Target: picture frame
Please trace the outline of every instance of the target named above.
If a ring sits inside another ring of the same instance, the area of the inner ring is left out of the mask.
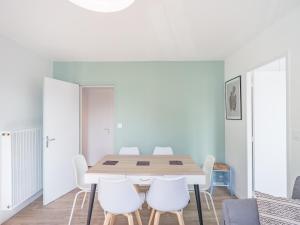
[[[233,78],[225,82],[225,100],[226,120],[242,120],[242,99],[241,80],[241,75],[238,76]]]

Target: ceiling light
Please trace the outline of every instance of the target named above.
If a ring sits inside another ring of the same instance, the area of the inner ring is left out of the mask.
[[[69,1],[78,6],[84,8],[88,10],[100,12],[104,12],[106,13],[111,12],[115,12],[123,10],[130,6],[134,1],[135,0],[69,0]]]

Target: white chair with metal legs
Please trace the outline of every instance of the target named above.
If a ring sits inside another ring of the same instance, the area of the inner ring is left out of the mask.
[[[139,151],[138,147],[122,147],[119,152],[119,155],[140,155],[140,151]]]
[[[177,218],[180,225],[184,225],[183,213],[183,209],[188,205],[190,198],[185,178],[179,177],[174,178],[158,178],[154,179],[147,194],[147,203],[152,209],[148,225],[152,225],[154,219],[154,225],[159,225],[160,215],[167,212],[175,214]]]
[[[86,161],[83,155],[78,155],[73,158],[73,166],[75,175],[76,183],[77,188],[81,190],[80,191],[76,193],[73,203],[71,213],[68,224],[70,225],[72,220],[73,215],[77,200],[78,196],[83,193],[84,193],[83,202],[82,200],[81,209],[82,209],[84,205],[86,199],[87,193],[89,193],[91,189],[90,185],[85,183],[84,180],[84,174],[87,172],[88,168]]]
[[[217,223],[219,225],[219,221],[216,212],[214,202],[212,196],[210,192],[212,176],[213,169],[215,161],[215,157],[211,155],[208,155],[205,160],[202,170],[205,172],[206,176],[206,185],[200,185],[199,190],[200,188],[200,192],[204,194],[205,200],[208,208],[210,211],[210,207],[209,202],[207,197],[209,197],[214,213]]]
[[[153,155],[174,155],[174,153],[171,147],[161,147],[157,146],[154,148]]]
[[[129,179],[125,178],[119,179],[106,179],[102,178],[104,179],[100,179],[99,184],[101,187],[98,194],[98,199],[102,208],[105,212],[105,218],[104,225],[113,225],[115,221],[116,215],[124,215],[127,217],[129,225],[134,225],[133,218],[133,213],[135,214],[139,225],[142,225],[142,223],[139,211],[141,207],[145,200],[145,193],[138,193]]]

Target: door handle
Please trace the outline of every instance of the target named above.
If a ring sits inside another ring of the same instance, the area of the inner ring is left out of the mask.
[[[50,147],[49,146],[49,143],[56,140],[54,139],[56,138],[49,138],[49,136],[46,136],[46,148]]]

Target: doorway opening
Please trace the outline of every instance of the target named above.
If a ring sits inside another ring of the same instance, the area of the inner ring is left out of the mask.
[[[247,114],[250,115],[247,120],[248,134],[248,185],[248,196],[252,196],[253,191],[258,191],[278,196],[287,197],[287,100],[286,96],[287,92],[287,59],[284,57],[250,71],[247,75]]]
[[[81,99],[81,136],[81,152],[85,157],[87,161],[88,166],[92,166],[96,164],[102,157],[108,154],[113,154],[114,144],[114,87],[108,86],[103,87],[87,86],[83,86],[80,91]]]

